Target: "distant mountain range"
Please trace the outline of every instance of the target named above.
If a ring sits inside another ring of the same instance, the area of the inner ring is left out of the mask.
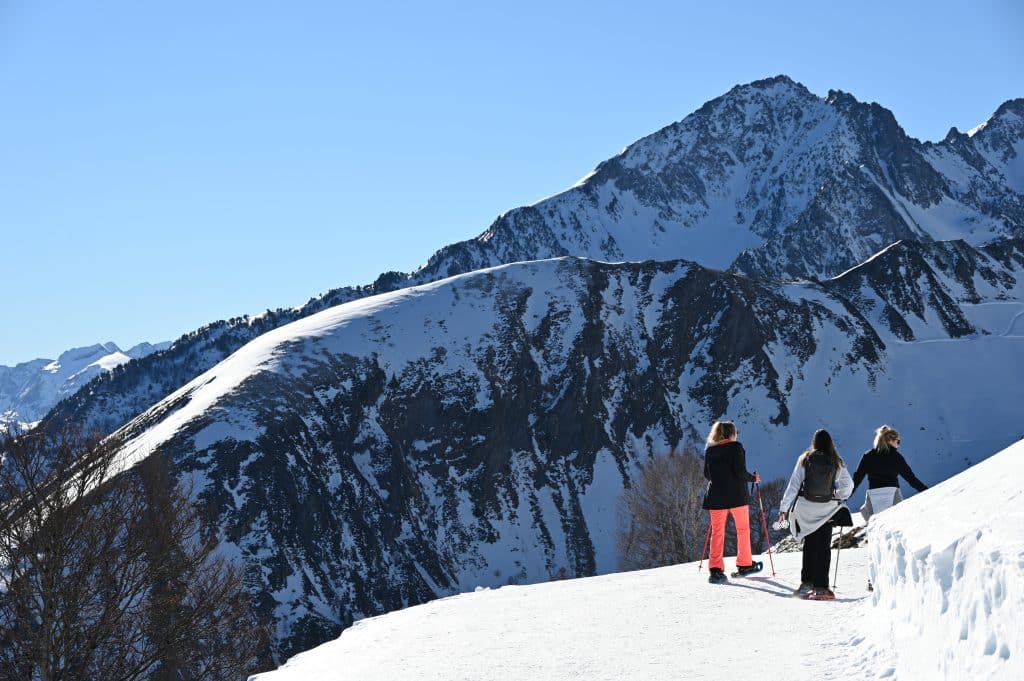
[[[39,420],[61,400],[74,394],[92,379],[134,359],[140,359],[170,346],[169,342],[156,344],[142,343],[122,352],[115,343],[110,342],[68,350],[55,359],[38,359],[18,364],[13,367],[0,366],[0,428],[14,423],[24,427]]]
[[[543,580],[562,565],[577,575],[615,570],[613,539],[619,494],[647,457],[700,441],[714,418],[737,419],[753,466],[770,476],[785,473],[817,427],[829,427],[849,461],[870,445],[870,430],[887,421],[904,432],[904,446],[920,478],[933,483],[1019,438],[1024,383],[1006,372],[1024,365],[1024,99],[1007,102],[969,135],[954,130],[940,143],[922,143],[905,135],[889,111],[836,91],[821,99],[786,77],[736,87],[689,116],[635,143],[560,195],[501,215],[480,237],[440,249],[418,272],[384,274],[370,286],[334,290],[298,308],[214,323],[176,341],[172,347],[99,377],[48,414],[44,423],[79,422],[117,432],[135,461],[159,450],[208,504],[225,553],[245,564],[255,602],[278,623],[278,652],[286,656],[332,637],[354,619],[481,585]]]

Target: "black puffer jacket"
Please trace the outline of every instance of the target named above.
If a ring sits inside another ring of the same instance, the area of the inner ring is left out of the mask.
[[[746,471],[745,450],[739,442],[732,441],[709,446],[705,452],[704,477],[711,481],[703,505],[704,509],[716,510],[725,509],[746,505],[750,502],[746,484],[754,480],[754,475]]]

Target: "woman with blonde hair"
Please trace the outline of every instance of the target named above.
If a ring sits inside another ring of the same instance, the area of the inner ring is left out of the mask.
[[[878,513],[903,500],[899,487],[898,477],[902,476],[908,483],[918,491],[925,491],[928,487],[917,478],[898,449],[901,441],[899,432],[887,425],[883,425],[876,430],[873,448],[864,454],[853,477],[854,490],[866,476],[868,480],[868,490],[865,496],[865,501],[860,511],[866,521],[874,514]]]
[[[828,585],[832,528],[836,525],[853,525],[845,501],[853,491],[853,482],[843,460],[839,455],[830,434],[822,429],[814,433],[810,448],[800,455],[780,505],[781,510],[779,520],[783,524],[788,518],[792,535],[799,541],[803,541],[801,584],[795,593],[812,600],[835,600],[835,595]]]
[[[710,481],[703,505],[710,513],[710,526],[709,581],[713,583],[728,581],[724,569],[724,540],[727,518],[731,514],[736,528],[737,544],[736,571],[733,576],[742,576],[760,571],[764,563],[753,561],[750,542],[748,482],[759,482],[759,475],[746,471],[745,450],[737,440],[738,434],[735,424],[729,421],[717,421],[713,425],[709,434],[705,452],[704,477]]]

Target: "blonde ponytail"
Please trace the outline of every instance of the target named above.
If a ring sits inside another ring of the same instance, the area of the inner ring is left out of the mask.
[[[874,449],[881,453],[887,453],[893,448],[890,444],[890,440],[895,439],[899,439],[899,433],[894,429],[887,425],[881,425],[876,431],[874,442]]]

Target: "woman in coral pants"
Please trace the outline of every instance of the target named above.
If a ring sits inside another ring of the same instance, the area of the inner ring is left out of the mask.
[[[731,421],[719,421],[714,423],[708,438],[705,453],[704,477],[710,481],[703,508],[709,510],[711,515],[709,565],[711,573],[710,581],[715,582],[726,580],[723,556],[726,519],[731,514],[736,527],[737,541],[736,569],[742,575],[760,570],[760,564],[752,561],[749,524],[749,497],[747,489],[748,483],[759,481],[757,474],[746,471],[745,450],[737,440],[738,431]]]

